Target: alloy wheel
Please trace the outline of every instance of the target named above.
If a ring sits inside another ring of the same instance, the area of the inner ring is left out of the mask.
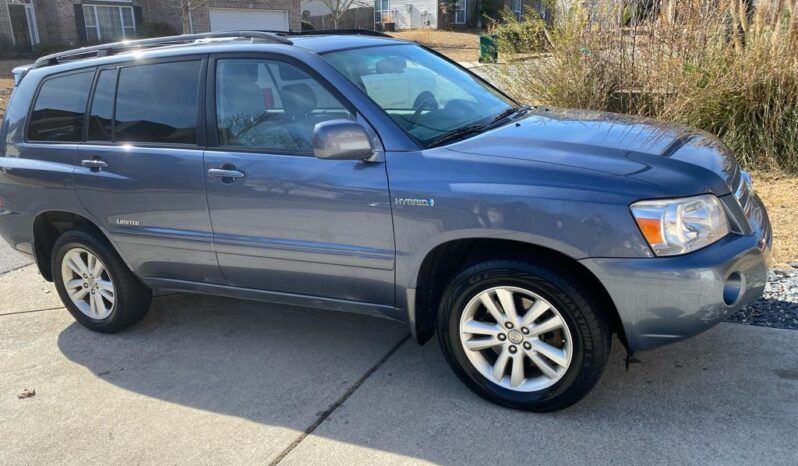
[[[459,330],[461,343],[470,362],[489,381],[504,388],[520,392],[534,392],[552,386],[562,378],[570,365],[573,352],[573,341],[567,324],[558,310],[540,295],[520,287],[500,286],[481,291],[467,303],[460,319]]]
[[[115,291],[113,281],[107,269],[101,260],[92,253],[82,248],[73,248],[66,252],[63,257],[61,266],[63,283],[71,301],[83,314],[90,318],[99,320],[107,318],[113,311],[115,304]]]

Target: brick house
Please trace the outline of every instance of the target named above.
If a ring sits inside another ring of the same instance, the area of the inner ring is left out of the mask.
[[[450,30],[467,29],[473,29],[484,23],[480,10],[484,11],[486,2],[482,0],[458,0],[451,3],[444,0],[438,0],[438,28]],[[505,7],[510,9],[519,20],[527,9],[534,9],[545,17],[548,13],[543,0],[495,0],[489,4],[497,12]],[[407,3],[415,3],[408,0]]]
[[[520,18],[526,8],[533,8],[545,15],[544,0],[495,0],[491,2],[483,0],[357,0],[352,3],[351,8],[356,9],[367,7],[373,10],[374,24],[387,23],[393,23],[395,29],[418,29],[425,28],[455,30],[474,29],[480,25],[480,10],[484,10],[487,2],[494,9],[510,8]],[[304,16],[312,19],[322,17],[329,14],[329,10],[321,0],[301,0],[301,8]],[[365,24],[345,24],[341,27],[365,27]],[[313,24],[319,24],[319,20],[313,20]]]
[[[183,28],[180,0],[0,0],[0,38],[4,38],[22,49],[29,49],[36,44],[59,46],[76,46],[135,37],[145,23],[167,23],[179,33]],[[193,32],[239,29],[300,30],[300,0],[214,0],[199,2],[195,1],[199,6],[191,11],[189,22]]]

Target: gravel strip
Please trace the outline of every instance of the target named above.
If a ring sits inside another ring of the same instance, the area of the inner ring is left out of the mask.
[[[798,329],[798,264],[792,263],[792,268],[786,269],[770,269],[768,279],[763,298],[746,306],[728,318],[729,322],[751,325],[785,329]]]

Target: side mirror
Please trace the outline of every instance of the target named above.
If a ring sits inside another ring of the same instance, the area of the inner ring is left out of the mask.
[[[312,139],[314,154],[318,159],[345,160],[360,160],[370,158],[373,154],[373,147],[369,136],[365,128],[359,123],[349,120],[339,119],[322,122],[315,125]]]

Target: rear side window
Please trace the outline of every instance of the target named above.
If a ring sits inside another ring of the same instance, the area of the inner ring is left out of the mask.
[[[201,61],[183,61],[181,62],[163,63],[122,68],[119,75],[114,127],[115,141],[196,144],[196,132],[199,80]]]
[[[94,74],[94,70],[47,79],[43,84],[36,99],[28,128],[27,139],[31,141],[60,142],[79,142],[82,138],[82,130],[86,104]]]

